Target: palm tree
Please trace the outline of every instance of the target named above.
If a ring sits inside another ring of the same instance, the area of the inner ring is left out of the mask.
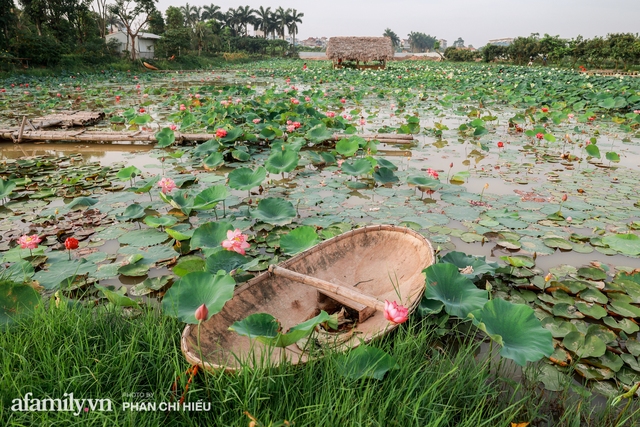
[[[248,25],[254,23],[254,18],[253,14],[255,11],[249,6],[239,6],[236,11],[239,27],[245,37],[246,35],[247,37]]]
[[[201,17],[204,20],[218,19],[219,18],[221,14],[220,7],[212,3],[212,4],[203,7],[203,11]]]
[[[383,37],[387,37],[390,38],[394,49],[396,49],[400,44],[400,39],[396,33],[389,28],[386,28],[383,34]]]
[[[237,12],[234,8],[230,8],[224,15],[222,15],[221,19],[224,25],[229,28],[234,36],[238,34],[238,24],[239,24]]]
[[[278,7],[274,14],[277,20],[276,29],[277,34],[284,40],[285,38],[285,30],[288,26],[289,22],[291,18],[291,9],[284,10],[282,7]]]
[[[185,20],[185,24],[186,26],[190,26],[192,22],[194,14],[199,13],[197,8],[194,6],[189,5],[189,3],[187,3],[183,6],[179,7],[179,8],[183,15]]]
[[[293,9],[290,15],[290,19],[288,25],[287,24],[289,34],[292,35],[292,44],[295,48],[295,37],[298,32],[298,28],[297,23],[302,23],[301,17],[304,17],[304,13],[298,13],[296,9]]]
[[[254,25],[254,30],[259,30],[263,32],[265,38],[267,38],[267,35],[272,25],[272,15],[271,8],[267,6],[266,10],[263,6],[260,6],[259,9],[253,11],[256,13]]]

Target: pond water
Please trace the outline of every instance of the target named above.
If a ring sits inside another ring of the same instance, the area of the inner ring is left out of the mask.
[[[622,306],[615,301],[606,306],[616,321],[631,321],[640,301],[634,285],[620,275],[640,270],[640,203],[636,187],[640,179],[640,122],[630,110],[615,105],[631,105],[640,89],[638,83],[611,78],[596,80],[565,72],[514,68],[498,76],[494,68],[457,69],[449,65],[395,65],[381,72],[331,71],[327,65],[313,63],[304,74],[296,63],[290,67],[258,65],[239,71],[101,77],[89,76],[31,83],[30,88],[15,86],[0,94],[0,126],[15,126],[21,114],[33,118],[64,108],[104,110],[108,117],[95,129],[158,131],[172,125],[181,132],[215,132],[223,127],[226,134],[201,145],[160,148],[141,144],[0,143],[0,176],[16,183],[0,209],[0,246],[6,266],[32,254],[14,246],[21,234],[39,234],[44,240],[31,262],[37,270],[33,276],[48,295],[66,287],[88,291],[83,298],[100,299],[101,293],[86,284],[106,285],[133,298],[159,297],[177,277],[204,266],[204,259],[216,251],[215,247],[190,248],[190,236],[213,222],[240,229],[250,235],[252,265],[245,268],[251,275],[288,257],[280,248],[280,238],[297,227],[310,226],[321,240],[368,223],[404,225],[425,234],[440,252],[460,251],[511,265],[494,285],[500,295],[515,302],[528,301],[541,319],[558,316],[554,300],[544,297],[548,272],[554,290],[576,281],[601,289],[612,281],[630,287]],[[341,142],[324,142],[333,132],[414,134],[413,143],[372,143],[347,134]],[[242,184],[230,176],[245,167],[258,174],[265,165],[264,178]],[[570,314],[566,321],[585,333],[592,318]],[[172,178],[179,189],[162,196],[157,181],[162,176]],[[618,378],[625,385],[640,377],[633,361]],[[73,235],[81,242],[69,261],[62,242]],[[213,202],[201,192],[212,187],[227,195]],[[283,199],[290,208],[266,209],[273,198]],[[585,374],[610,379],[610,372]],[[621,338],[609,348],[626,348]],[[525,259],[531,266],[513,265]],[[626,337],[636,337],[630,325]]]

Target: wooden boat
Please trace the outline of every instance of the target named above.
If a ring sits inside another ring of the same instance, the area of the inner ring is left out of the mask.
[[[153,70],[158,70],[158,68],[146,62],[143,62],[143,66],[148,69]]]
[[[353,320],[352,326],[340,332],[327,335],[331,338],[323,341],[341,350],[355,347],[391,331],[397,326],[386,320],[383,313],[384,300],[397,301],[413,311],[418,305],[424,290],[425,280],[422,270],[435,262],[433,249],[428,239],[408,228],[386,225],[376,225],[353,230],[325,241],[258,276],[237,288],[232,299],[226,303],[222,311],[214,315],[200,326],[200,348],[198,348],[198,325],[187,325],[182,335],[181,348],[188,362],[210,369],[233,371],[244,366],[273,366],[285,360],[294,364],[306,362],[310,356],[307,345],[294,344],[284,349],[269,347],[229,330],[232,324],[252,314],[262,312],[271,314],[281,322],[284,331],[319,314],[322,309],[330,314],[341,311]]]

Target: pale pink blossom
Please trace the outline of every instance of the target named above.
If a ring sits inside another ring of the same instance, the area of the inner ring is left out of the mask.
[[[308,102],[312,99],[310,97],[306,96],[305,98],[305,102]]]
[[[180,104],[180,108],[179,106],[180,111],[184,111],[186,110],[186,106],[184,104]]]
[[[325,115],[330,118],[334,118],[335,116],[335,112],[326,112],[326,114]]]
[[[201,95],[199,94],[195,94],[195,98],[199,99],[200,97],[201,99]]]
[[[574,114],[570,113],[569,115],[568,113],[568,118],[571,119],[575,118],[574,117]]]
[[[259,118],[254,119],[252,120],[254,124],[256,124],[260,123],[261,119]]]
[[[243,234],[238,228],[233,231],[227,231],[227,239],[221,243],[223,248],[229,251],[234,251],[240,254],[245,255],[245,249],[249,249],[250,245],[247,241],[247,236]]]
[[[41,241],[41,238],[37,235],[35,234],[30,236],[26,235],[21,236],[17,241],[21,248],[24,249],[36,249]]]
[[[433,169],[429,168],[428,167],[427,171],[426,171],[428,175],[435,179],[438,179],[439,175],[438,172]]]
[[[635,115],[636,114],[640,114],[640,110],[634,110]]]
[[[301,102],[299,100],[295,98],[291,98],[291,103],[295,104],[293,105],[297,105]]]
[[[286,126],[286,128],[287,132],[291,132],[290,133],[295,131],[295,129],[296,129],[294,125],[290,125]]]
[[[173,124],[172,124],[170,125],[169,126],[170,130],[175,131],[177,130],[177,125]]]
[[[236,105],[237,104],[238,104],[242,102],[242,99],[238,98],[235,100]]]
[[[346,103],[346,99],[345,98],[341,98],[340,101],[341,103],[345,104]]]
[[[361,118],[360,121],[360,125],[364,126],[366,124],[366,120],[363,118]]]
[[[290,120],[287,120],[286,124],[288,125],[292,125],[294,123]]]
[[[220,100],[221,105],[225,106],[223,107],[227,107],[231,104],[230,102],[226,100],[222,100],[221,102]]]
[[[161,188],[162,193],[165,194],[170,193],[174,188],[175,190],[176,186],[175,181],[170,178],[164,177],[158,183],[158,184]]]
[[[391,302],[385,300],[384,317],[389,321],[394,324],[400,324],[405,322],[408,318],[408,308],[400,305],[395,301]]]
[[[291,90],[288,88],[286,88],[283,90],[285,94],[286,93],[287,93]]]

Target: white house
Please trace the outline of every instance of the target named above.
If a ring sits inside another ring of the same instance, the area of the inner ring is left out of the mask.
[[[143,58],[153,58],[155,51],[155,43],[162,37],[151,33],[140,32],[135,39],[136,57]],[[112,40],[116,40],[118,43],[118,52],[121,53],[126,50],[131,52],[131,41],[126,32],[120,31],[119,31],[106,35],[106,42],[108,43]]]

